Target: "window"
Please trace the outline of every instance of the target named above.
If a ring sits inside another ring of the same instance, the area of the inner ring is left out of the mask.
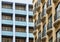
[[[2,30],[5,31],[13,31],[13,27],[8,25],[2,25]]]
[[[29,29],[29,33],[33,33],[33,28],[31,26]]]
[[[16,26],[16,32],[26,32],[26,27],[22,27]]]
[[[29,11],[33,11],[33,6],[31,5],[29,5]]]
[[[33,22],[33,17],[31,16],[29,16],[29,22]]]
[[[51,38],[50,37],[49,42],[53,42],[53,38]]]
[[[37,23],[38,25],[41,21],[41,14],[39,12],[38,17]]]
[[[43,7],[42,15],[43,17],[46,13],[46,2]]]
[[[10,15],[3,13],[2,15],[2,19],[5,20],[12,20],[12,15]]]
[[[33,42],[33,39],[31,38],[29,38],[29,42]]]
[[[12,3],[4,2],[2,2],[2,8],[12,9],[13,6]]]
[[[46,34],[46,24],[44,24],[43,29],[42,37],[43,36],[47,35]]]
[[[20,15],[15,15],[15,20],[18,21],[26,21],[26,16]]]
[[[47,29],[53,28],[52,27],[52,14],[49,18],[48,23],[48,28]]]
[[[50,6],[52,3],[52,1],[50,0],[48,0],[47,5],[48,6]]]
[[[38,42],[42,41],[41,40],[41,32],[39,32],[38,35]]]
[[[60,30],[58,30],[56,34],[56,36],[57,42],[60,42]]]
[[[18,10],[26,10],[26,5],[24,4],[17,4],[16,2],[15,9]]]
[[[16,38],[16,42],[26,42],[26,38]]]
[[[41,1],[42,0],[38,0],[38,5],[40,5]]]
[[[13,38],[3,37],[2,40],[2,42],[13,42],[12,39]]]
[[[59,3],[56,9],[56,12],[55,19],[60,19],[60,3]]]

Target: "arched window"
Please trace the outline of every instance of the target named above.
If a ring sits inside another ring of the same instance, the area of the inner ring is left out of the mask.
[[[56,37],[57,42],[60,42],[60,29],[58,32],[57,30]]]

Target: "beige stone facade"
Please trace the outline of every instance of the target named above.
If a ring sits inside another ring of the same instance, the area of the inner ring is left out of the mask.
[[[34,19],[33,20],[35,24],[35,28],[34,26],[35,29],[33,33],[34,35],[34,42],[60,42],[60,0],[33,0],[33,5],[34,17],[33,16]]]

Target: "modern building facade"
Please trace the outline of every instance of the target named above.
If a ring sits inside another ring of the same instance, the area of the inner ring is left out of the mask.
[[[33,7],[34,13],[33,11],[34,15],[33,19],[34,17],[34,28],[35,28],[33,33],[34,35],[34,42],[60,42],[60,0],[33,0]]]
[[[33,42],[33,36],[34,38],[33,33],[32,35],[34,25],[33,20],[33,13],[32,8],[33,10],[32,1],[33,0],[0,0],[0,42]]]

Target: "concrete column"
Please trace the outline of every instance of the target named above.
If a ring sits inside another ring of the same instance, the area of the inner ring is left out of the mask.
[[[1,28],[2,28],[1,24],[2,16],[1,11],[2,7],[1,0],[0,0],[0,42],[2,42],[1,36],[2,32],[1,34],[2,29]]]
[[[26,29],[27,35],[26,42],[29,42],[29,29],[28,20],[29,22],[28,16],[29,18],[28,13],[28,3],[26,6],[27,15],[26,18],[27,25]]]
[[[15,2],[13,2],[13,42],[15,42]]]

